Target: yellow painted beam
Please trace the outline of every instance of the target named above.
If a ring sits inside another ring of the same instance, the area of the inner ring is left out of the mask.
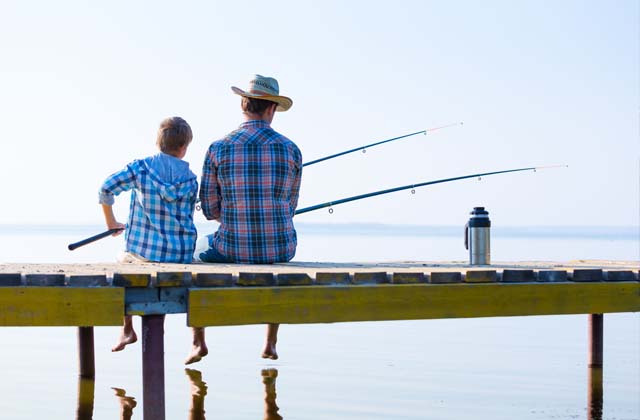
[[[309,286],[189,289],[188,326],[211,326],[271,323],[317,323],[452,318],[597,313],[640,311],[640,282],[619,282],[611,283],[600,282],[594,283],[454,284],[382,284],[366,286]]]
[[[0,326],[113,326],[122,324],[124,312],[124,288],[108,287],[96,288],[76,287],[0,287]]]

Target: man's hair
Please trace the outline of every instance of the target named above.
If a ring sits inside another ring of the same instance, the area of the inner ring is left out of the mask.
[[[276,103],[271,101],[260,99],[254,98],[242,97],[242,100],[241,104],[243,112],[258,115],[262,115],[268,108]]]
[[[162,152],[169,154],[175,153],[182,147],[189,144],[192,140],[193,136],[191,128],[187,122],[182,117],[171,117],[163,120],[160,125],[157,136],[157,145]]]

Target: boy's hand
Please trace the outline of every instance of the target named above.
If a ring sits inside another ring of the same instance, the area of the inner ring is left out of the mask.
[[[113,237],[121,235],[126,227],[126,225],[115,221],[111,223],[106,224],[109,230],[114,229],[121,229],[116,232],[112,234]]]
[[[117,222],[113,210],[112,205],[102,204],[102,207],[105,219],[106,224],[109,230],[114,229],[121,229],[111,235],[115,237],[122,234],[123,230],[127,227],[124,224]]]

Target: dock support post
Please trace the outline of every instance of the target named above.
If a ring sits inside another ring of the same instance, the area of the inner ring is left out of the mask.
[[[81,378],[95,378],[95,365],[94,342],[94,332],[93,327],[78,327],[78,339],[79,361],[79,374]]]
[[[602,420],[603,402],[603,371],[601,367],[590,367],[588,370],[588,383],[587,420]]]
[[[76,414],[76,420],[89,420],[93,419],[94,400],[95,388],[95,380],[91,378],[86,378],[80,377],[78,380],[78,402]]]
[[[588,366],[591,368],[602,368],[603,364],[603,314],[589,314],[589,362]]]
[[[164,366],[164,315],[146,315],[142,317],[142,362],[143,384],[143,418],[146,420],[165,420],[165,389]]]

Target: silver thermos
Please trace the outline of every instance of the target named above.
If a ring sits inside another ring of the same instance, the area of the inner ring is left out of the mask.
[[[490,231],[491,223],[489,219],[489,213],[482,207],[475,207],[471,213],[471,217],[465,226],[465,248],[469,250],[470,265],[490,265]]]

